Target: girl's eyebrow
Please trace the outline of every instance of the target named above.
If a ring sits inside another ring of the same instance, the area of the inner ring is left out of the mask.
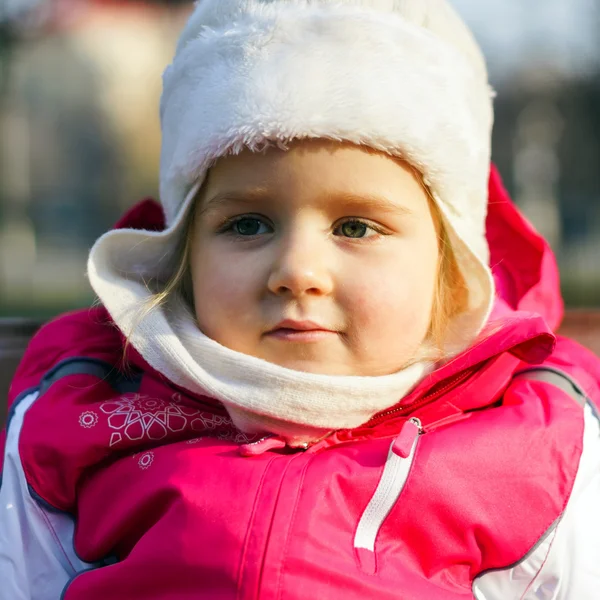
[[[325,202],[337,204],[347,210],[354,210],[359,211],[367,209],[377,212],[382,212],[398,214],[405,216],[414,216],[414,211],[407,206],[394,201],[385,196],[373,194],[360,194],[349,192],[325,192],[320,199]],[[200,209],[200,213],[205,213],[228,204],[248,204],[261,201],[276,201],[275,197],[265,188],[257,188],[238,192],[234,190],[220,192],[206,200]]]
[[[350,192],[329,192],[324,195],[324,199],[330,202],[334,202],[338,203],[346,209],[364,210],[366,208],[378,212],[393,213],[403,215],[414,215],[414,211],[407,206],[394,201],[387,196],[367,193],[362,193],[358,194]]]

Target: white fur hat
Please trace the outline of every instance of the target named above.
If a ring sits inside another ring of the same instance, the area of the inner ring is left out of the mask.
[[[482,55],[470,32],[446,0],[200,0],[181,36],[173,63],[165,70],[161,112],[163,139],[159,191],[169,227],[163,232],[113,231],[100,238],[90,255],[89,274],[92,286],[122,329],[131,324],[131,307],[149,294],[145,282],[150,279],[166,280],[173,269],[172,256],[188,209],[213,160],[246,147],[256,151],[269,143],[304,138],[325,138],[365,145],[405,159],[421,172],[444,217],[457,258],[469,290],[469,309],[454,322],[447,351],[460,351],[475,338],[488,317],[494,294],[485,236],[491,129],[493,119],[492,96]]]

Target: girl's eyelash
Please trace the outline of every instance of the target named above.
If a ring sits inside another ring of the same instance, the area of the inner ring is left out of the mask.
[[[272,223],[264,217],[253,214],[245,214],[243,215],[238,215],[234,217],[228,218],[219,225],[215,231],[219,234],[230,233],[235,235],[239,235],[233,229],[238,222],[245,220],[256,220],[273,229]],[[388,233],[383,227],[379,226],[371,221],[358,217],[347,217],[336,222],[332,227],[332,232],[338,230],[344,225],[350,223],[359,223],[364,226],[380,235],[388,235]],[[363,240],[374,236],[366,236],[354,238],[347,236],[342,236],[351,239]]]
[[[375,232],[380,235],[386,235],[389,233],[381,226],[379,226],[371,221],[358,217],[347,217],[335,223],[333,229],[337,230],[345,224],[350,223],[359,223],[366,226],[369,229]],[[354,238],[357,239],[365,239],[364,237],[362,238]]]
[[[225,233],[233,233],[233,227],[241,221],[246,220],[255,220],[272,227],[272,226],[268,220],[258,215],[250,214],[246,214],[228,218],[225,220],[218,226],[216,231],[218,234]]]

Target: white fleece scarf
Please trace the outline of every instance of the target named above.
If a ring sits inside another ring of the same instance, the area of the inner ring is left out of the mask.
[[[417,363],[392,375],[375,377],[317,375],[288,369],[229,349],[209,338],[200,331],[193,317],[181,301],[173,301],[167,307],[158,309],[143,320],[144,336],[135,335],[135,345],[145,359],[157,370],[196,394],[207,394],[223,403],[236,426],[245,433],[262,433],[280,436],[291,446],[301,446],[319,439],[333,430],[358,427],[375,415],[399,402],[433,367],[430,363]],[[156,353],[157,340],[162,350]]]

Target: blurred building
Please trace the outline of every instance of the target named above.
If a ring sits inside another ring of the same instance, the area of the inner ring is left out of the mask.
[[[89,303],[93,299],[84,275],[87,251],[95,239],[111,226],[125,208],[144,196],[156,196],[160,137],[158,111],[162,71],[170,59],[176,39],[190,8],[188,2],[154,2],[103,0],[3,0],[0,9],[0,314],[49,314]],[[472,27],[488,58],[492,82],[498,93],[493,147],[494,159],[514,197],[531,220],[553,243],[562,267],[565,296],[572,305],[600,304],[600,148],[600,5],[594,0],[452,0]]]
[[[553,245],[560,263],[565,299],[572,305],[600,305],[600,147],[600,4],[595,0],[485,0],[452,0],[473,29],[487,56],[492,82],[498,93],[496,101],[496,122],[493,141],[493,156],[513,197],[524,212]]]
[[[84,275],[86,254],[93,241],[113,224],[120,213],[137,199],[156,194],[160,137],[158,110],[162,71],[170,59],[175,41],[189,8],[180,8],[154,3],[66,0],[12,0],[13,11],[4,21],[0,99],[0,120],[2,135],[0,161],[0,314],[37,313],[51,314],[67,307],[86,304],[93,299]]]

